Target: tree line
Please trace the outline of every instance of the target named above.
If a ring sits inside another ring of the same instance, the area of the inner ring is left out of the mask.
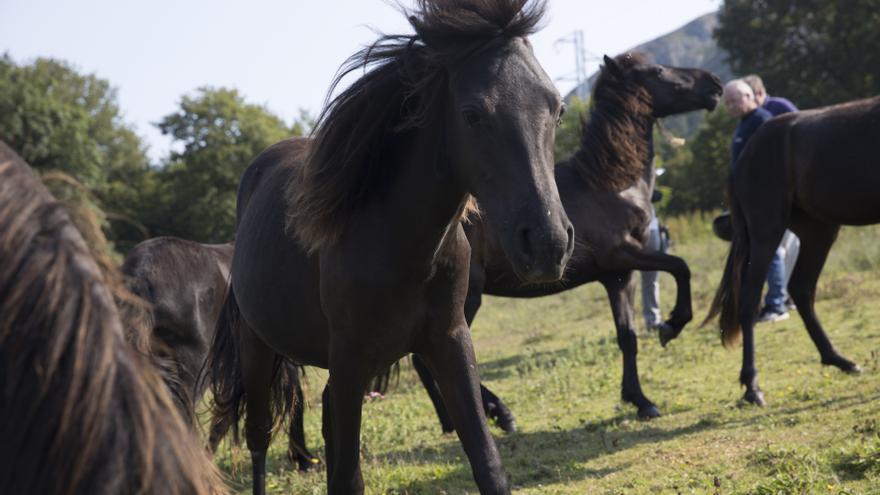
[[[52,181],[47,184],[59,197],[87,202],[102,217],[107,236],[121,252],[147,237],[173,235],[208,243],[228,242],[234,237],[235,195],[239,176],[253,157],[269,145],[287,137],[306,134],[313,120],[306,111],[289,124],[264,106],[250,104],[236,89],[203,87],[181,97],[178,109],[156,124],[161,132],[174,140],[173,150],[158,163],[150,163],[143,141],[123,119],[116,92],[109,82],[92,74],[83,74],[64,61],[41,58],[25,64],[16,63],[8,54],[0,57],[0,136],[40,172],[61,171],[80,182],[86,191],[65,181]]]
[[[161,132],[174,140],[173,150],[158,163],[150,163],[143,141],[123,119],[115,88],[109,82],[92,74],[83,74],[64,61],[43,58],[19,64],[8,55],[0,56],[0,136],[39,171],[59,170],[77,179],[88,192],[60,183],[54,186],[62,196],[77,195],[102,216],[108,237],[121,252],[149,236],[172,235],[209,243],[230,241],[234,235],[235,195],[239,176],[252,158],[267,146],[286,137],[306,134],[314,122],[306,111],[289,124],[266,107],[249,103],[236,89],[205,86],[181,97],[178,109],[156,124]],[[727,0],[721,8],[714,38],[727,53],[735,74],[761,74],[770,93],[787,97],[804,109],[880,94],[880,0]],[[657,135],[658,164],[669,171],[657,183],[667,195],[659,210],[662,215],[723,208],[725,181],[730,166],[730,141],[736,122],[721,108],[708,115],[686,146],[674,148]],[[557,132],[557,160],[563,160],[578,147],[588,104],[574,100]]]

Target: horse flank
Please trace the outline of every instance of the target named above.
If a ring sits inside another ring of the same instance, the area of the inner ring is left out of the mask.
[[[0,493],[213,493],[225,491],[216,470],[177,415],[163,385],[144,357],[126,343],[110,290],[62,204],[54,199],[22,160],[4,144],[0,142],[0,315],[0,360],[4,408],[0,408],[0,464]]]
[[[327,94],[331,94],[344,76],[360,68],[366,73],[347,89],[331,100],[322,112],[313,133],[314,141],[301,168],[287,186],[288,215],[286,230],[311,251],[334,244],[345,229],[353,212],[367,200],[369,195],[382,195],[397,171],[386,169],[387,158],[398,137],[410,130],[425,127],[435,116],[444,114],[438,108],[444,89],[446,68],[496,40],[527,36],[536,30],[545,10],[544,0],[489,0],[464,2],[433,0],[418,0],[414,11],[403,11],[416,31],[416,35],[387,35],[350,57],[341,67]]]
[[[644,174],[644,157],[651,153],[651,143],[644,139],[644,123],[646,119],[653,123],[650,95],[645,88],[632,81],[621,81],[604,65],[593,89],[592,104],[587,122],[582,124],[585,128],[581,134],[581,145],[568,162],[578,173],[584,183],[594,190],[611,191],[620,191],[632,186]],[[614,58],[625,69],[645,62],[645,55],[638,53],[625,53]]]

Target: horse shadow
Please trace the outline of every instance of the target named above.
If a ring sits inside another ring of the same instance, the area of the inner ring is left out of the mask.
[[[511,356],[488,360],[479,361],[479,372],[482,381],[501,380],[522,373],[527,373],[536,368],[551,368],[563,361],[573,361],[587,365],[596,365],[602,363],[617,363],[619,351],[614,337],[603,336],[590,340],[583,338],[577,341],[575,345],[550,350],[532,351]]]
[[[613,417],[598,421],[586,422],[580,427],[568,429],[555,429],[509,434],[495,439],[514,489],[533,488],[550,484],[600,478],[628,468],[632,464],[625,462],[598,468],[587,467],[585,463],[604,455],[617,453],[644,443],[661,443],[682,436],[690,435],[715,426],[701,419],[687,425],[670,429],[652,426],[629,429],[634,422],[632,414],[620,414]],[[450,460],[456,460],[456,467],[438,477],[414,480],[396,489],[398,493],[427,493],[454,492],[473,485],[472,476],[463,451],[457,441],[446,441],[443,445],[390,452],[376,458],[379,463],[434,464],[448,464]]]
[[[535,488],[548,485],[597,479],[632,467],[633,462],[619,462],[597,468],[586,466],[589,461],[628,450],[643,444],[655,444],[659,449],[667,441],[711,430],[737,430],[759,419],[752,413],[754,406],[738,403],[735,409],[743,412],[733,416],[704,414],[685,425],[667,429],[662,422],[646,423],[636,420],[634,414],[627,412],[600,420],[583,422],[579,427],[567,429],[558,428],[510,434],[494,438],[514,489]],[[413,480],[393,491],[401,493],[454,493],[472,488],[472,475],[465,455],[459,443],[451,436],[443,444],[389,452],[375,458],[378,463],[386,463],[455,465],[452,469],[436,477]],[[773,416],[780,420],[811,412],[856,407],[880,400],[880,394],[853,394],[806,403],[760,409],[762,416]]]

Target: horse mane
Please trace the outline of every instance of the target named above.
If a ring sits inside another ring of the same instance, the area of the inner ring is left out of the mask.
[[[287,231],[295,235],[311,251],[334,244],[345,228],[352,213],[370,197],[382,193],[395,173],[388,164],[393,147],[403,133],[427,126],[442,110],[446,68],[496,40],[527,36],[536,30],[545,10],[544,0],[418,0],[413,11],[401,9],[414,29],[416,35],[385,35],[369,46],[355,53],[342,65],[327,94],[331,94],[345,75],[362,68],[365,74],[328,103],[318,118],[313,134],[314,139],[304,163],[287,185]]]
[[[224,491],[219,474],[177,414],[162,382],[143,355],[126,342],[111,292],[62,203],[57,202],[21,158],[0,141],[0,347],[0,466],[0,493],[102,494],[131,493],[205,494]]]
[[[647,90],[636,81],[629,78],[621,79],[604,65],[594,86],[588,121],[583,126],[580,149],[569,159],[569,163],[588,186],[595,190],[621,191],[631,186],[643,175],[646,157],[650,154],[651,144],[645,137],[646,133],[653,125],[651,98]],[[625,70],[646,62],[646,55],[639,53],[624,53],[613,59]]]

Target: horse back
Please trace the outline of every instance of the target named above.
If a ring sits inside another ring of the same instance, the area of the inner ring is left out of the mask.
[[[812,217],[833,224],[863,225],[880,222],[880,153],[875,149],[880,140],[880,97],[876,97],[777,117],[765,123],[753,137],[743,154],[750,151],[748,176],[754,177],[771,177],[775,184],[782,183],[792,204]],[[767,168],[772,176],[756,169]],[[746,162],[739,160],[737,167]]]
[[[138,244],[126,257],[122,267],[128,287],[137,295],[152,304],[158,324],[186,333],[176,337],[187,340],[210,340],[214,321],[221,305],[232,252],[232,245],[211,246],[173,237],[159,237]]]
[[[236,225],[241,218],[250,201],[252,194],[266,176],[271,175],[278,166],[287,166],[291,171],[295,169],[296,165],[304,159],[311,140],[307,138],[293,137],[271,145],[259,154],[247,168],[240,179],[237,196],[236,217]]]

